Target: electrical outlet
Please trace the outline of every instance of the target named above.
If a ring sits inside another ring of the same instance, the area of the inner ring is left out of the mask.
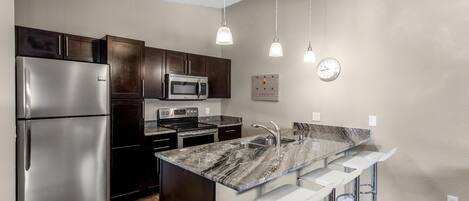
[[[205,114],[208,115],[210,114],[210,109],[211,108],[207,107],[205,109]]]
[[[452,195],[448,195],[447,197],[447,201],[457,201],[460,199],[457,197]]]
[[[318,112],[313,112],[312,115],[312,120],[316,122],[322,121],[321,120],[321,116],[319,115],[322,115]]]
[[[377,117],[374,115],[369,115],[369,126],[373,127],[377,126]]]

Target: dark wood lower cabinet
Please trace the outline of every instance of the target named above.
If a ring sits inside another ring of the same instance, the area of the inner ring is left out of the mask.
[[[141,146],[134,146],[136,147],[116,148],[112,149],[111,166],[111,196],[113,201],[122,200],[128,200],[128,201],[136,199],[140,197],[143,174],[142,176],[143,171],[142,170],[144,158],[143,149]]]
[[[160,182],[160,201],[215,201],[215,182],[212,181],[176,166],[167,162],[162,161],[160,164],[161,171]]]
[[[234,139],[241,138],[242,134],[242,130],[241,125],[237,126],[222,127],[218,129],[218,135],[219,141],[223,141],[230,140]]]

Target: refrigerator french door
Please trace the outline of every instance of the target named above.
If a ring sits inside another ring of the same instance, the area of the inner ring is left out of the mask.
[[[17,57],[17,201],[109,201],[109,165],[110,127],[109,104],[109,65],[24,57]]]

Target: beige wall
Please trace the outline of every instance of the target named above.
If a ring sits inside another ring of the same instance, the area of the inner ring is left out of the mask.
[[[228,23],[234,35],[235,46],[222,49],[222,56],[232,58],[232,99],[222,103],[222,113],[243,116],[246,121],[271,120],[281,122],[283,126],[289,126],[292,121],[311,122],[312,111],[322,112],[322,124],[367,127],[368,115],[373,114],[378,116],[378,126],[373,129],[373,144],[382,149],[398,147],[399,153],[380,168],[380,201],[441,201],[446,199],[446,194],[459,195],[461,200],[469,200],[469,134],[469,93],[468,87],[469,63],[469,2],[464,0],[443,1],[433,0],[313,0],[313,47],[319,59],[331,56],[340,59],[343,69],[338,80],[328,83],[322,82],[317,78],[315,65],[303,64],[302,58],[307,46],[306,28],[307,18],[307,0],[280,0],[280,38],[285,50],[284,58],[268,58],[268,49],[273,37],[273,0],[246,0],[228,8]],[[250,79],[253,74],[280,73],[280,102],[276,103],[250,101]],[[327,1],[328,10],[326,19],[324,3]]]
[[[221,56],[221,48],[215,44],[216,32],[220,24],[221,14],[220,9],[193,6],[175,3],[170,3],[160,0],[140,0],[136,1],[122,0],[82,0],[78,1],[70,0],[15,0],[15,23],[19,25],[75,34],[100,38],[107,34],[144,40],[148,46],[213,56]],[[147,120],[153,119],[154,110],[158,107],[181,106],[178,102],[163,102],[155,100],[149,100],[146,108]],[[210,108],[212,114],[220,114],[221,100],[193,102],[184,102],[188,105],[197,106],[201,108]]]
[[[15,83],[14,79],[15,75],[14,58],[14,0],[1,0],[0,3],[0,80],[0,133],[0,200],[5,201],[15,201],[15,118]]]

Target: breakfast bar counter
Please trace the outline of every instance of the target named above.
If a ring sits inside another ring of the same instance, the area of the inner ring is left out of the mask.
[[[300,124],[294,123],[294,129],[281,130],[282,141],[280,149],[273,145],[266,145],[262,143],[268,135],[261,135],[197,146],[157,153],[156,156],[161,160],[160,167],[161,171],[160,183],[161,187],[160,199],[164,201],[171,200],[216,200],[217,186],[222,186],[232,190],[239,194],[306,167],[314,163],[343,152],[367,142],[370,138],[370,130],[309,124]],[[181,194],[181,188],[187,189]]]

